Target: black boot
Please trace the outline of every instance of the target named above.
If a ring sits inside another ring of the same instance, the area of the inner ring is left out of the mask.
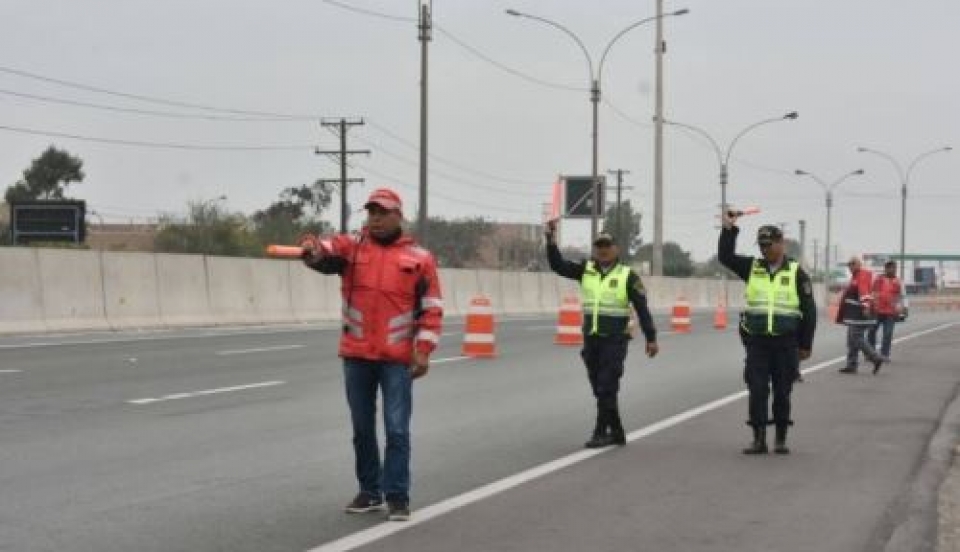
[[[610,437],[607,433],[608,417],[606,410],[598,406],[595,427],[590,439],[584,445],[585,448],[601,448],[607,446],[612,443]]]
[[[608,420],[610,427],[610,438],[612,443],[621,446],[626,445],[626,437],[617,406],[608,410]]]
[[[774,452],[781,455],[790,454],[790,450],[786,445],[786,440],[788,428],[786,425],[776,426],[775,433],[775,441]]]
[[[762,426],[760,427],[753,427],[753,442],[747,448],[743,449],[743,453],[749,455],[766,454],[768,450],[766,442],[766,428]]]

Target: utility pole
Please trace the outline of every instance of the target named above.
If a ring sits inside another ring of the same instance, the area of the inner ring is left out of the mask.
[[[616,196],[615,215],[615,225],[614,238],[621,242],[621,246],[628,245],[621,241],[626,236],[621,236],[622,231],[621,220],[621,206],[622,190],[625,189],[622,184],[624,174],[630,174],[630,171],[622,169],[617,169],[615,170],[607,170],[608,174],[615,175],[617,176]],[[633,189],[628,187],[627,189]]]
[[[421,46],[420,117],[420,148],[419,171],[419,198],[417,228],[417,238],[421,245],[426,246],[428,238],[427,234],[428,204],[427,186],[428,178],[428,45],[431,39],[432,23],[432,0],[419,0],[418,23]]]
[[[819,265],[819,244],[818,239],[815,238],[813,241],[813,273],[814,277],[818,273]]]
[[[663,36],[663,0],[656,0],[655,65],[655,93],[654,142],[654,222],[653,226],[654,238],[651,254],[651,275],[656,276],[663,276],[663,109],[663,56],[666,46]]]
[[[800,255],[799,261],[801,266],[805,266],[806,238],[806,221],[802,219],[799,220],[800,244]]]
[[[318,148],[315,152],[318,155],[328,155],[335,159],[340,165],[340,176],[339,180],[341,205],[340,228],[340,233],[347,233],[347,226],[349,215],[347,201],[347,184],[354,182],[363,182],[363,179],[347,177],[347,155],[369,155],[371,150],[347,150],[347,132],[350,127],[365,125],[362,119],[350,121],[342,117],[338,120],[321,119],[321,127],[332,129],[332,132],[340,138],[340,149],[323,151]],[[333,179],[320,179],[322,183],[338,181]]]

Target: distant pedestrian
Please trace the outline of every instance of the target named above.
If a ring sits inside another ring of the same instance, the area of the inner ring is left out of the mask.
[[[875,349],[877,348],[877,339],[878,329],[882,329],[882,339],[879,351],[885,362],[890,362],[890,357],[894,327],[902,308],[902,288],[900,280],[896,277],[897,269],[897,263],[891,260],[884,263],[884,273],[873,281],[872,290],[877,322],[868,331],[868,340]]]
[[[862,266],[862,260],[858,257],[852,257],[848,262],[848,268],[851,274],[851,279],[842,292],[841,302],[838,310],[836,322],[847,326],[847,354],[846,365],[839,371],[847,375],[858,372],[859,356],[861,352],[869,362],[874,365],[873,373],[877,374],[883,362],[883,358],[868,341],[866,335],[868,329],[874,325],[874,314],[872,288],[872,273]]]
[[[637,314],[640,326],[646,340],[646,353],[651,358],[659,352],[655,327],[647,305],[646,292],[639,275],[619,260],[619,250],[613,236],[607,233],[600,233],[594,241],[594,257],[586,262],[576,263],[564,259],[555,240],[555,224],[552,220],[546,227],[547,253],[551,269],[559,275],[580,282],[584,317],[582,330],[584,339],[581,355],[586,367],[593,394],[597,402],[597,412],[595,426],[591,436],[584,446],[588,448],[599,448],[615,444],[623,445],[627,442],[618,407],[619,382],[623,374],[630,336],[629,331],[631,305]]]
[[[402,521],[410,518],[410,423],[412,412],[412,380],[428,374],[430,355],[437,346],[440,336],[443,310],[440,283],[433,255],[402,232],[401,198],[392,190],[382,188],[373,191],[366,202],[367,222],[358,235],[341,234],[306,245],[304,263],[323,274],[337,274],[341,277],[342,313],[342,331],[338,353],[342,359],[346,393],[352,421],[355,474],[359,484],[359,493],[345,508],[348,514],[387,510],[389,520]],[[377,435],[377,389],[382,393],[382,408],[386,441],[382,464]]]
[[[786,256],[781,228],[763,225],[758,231],[757,240],[762,256],[758,258],[736,255],[736,240],[739,233],[735,213],[724,213],[723,225],[718,244],[718,260],[746,282],[746,308],[741,317],[740,332],[747,354],[744,378],[749,390],[749,420],[754,440],[742,451],[746,454],[764,454],[768,452],[766,437],[768,421],[768,399],[772,388],[773,393],[772,410],[776,431],[774,453],[789,454],[786,440],[789,426],[793,424],[791,417],[791,396],[793,384],[799,373],[799,362],[810,357],[816,325],[816,308],[810,279],[797,261]]]

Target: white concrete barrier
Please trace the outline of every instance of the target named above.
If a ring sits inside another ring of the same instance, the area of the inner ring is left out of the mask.
[[[326,275],[313,270],[307,267],[300,261],[288,261],[290,273],[290,284],[292,296],[292,309],[294,317],[298,322],[312,322],[341,320],[341,297],[340,292],[341,280],[338,275]]]
[[[464,269],[441,269],[441,279],[446,281],[443,289],[445,306],[452,315],[466,315],[471,300],[481,292],[476,271]]]
[[[167,326],[172,327],[232,324],[332,321],[340,320],[340,278],[316,273],[296,261],[211,257],[183,255],[16,248],[0,248],[0,333],[6,333]],[[466,314],[471,299],[482,294],[492,302],[496,313],[542,313],[551,315],[558,312],[562,297],[579,294],[579,283],[548,272],[535,273],[486,270],[441,269],[440,274],[446,314],[454,316]],[[697,309],[715,308],[723,294],[723,282],[715,279],[682,279],[644,276],[650,308],[668,312],[681,294]],[[732,311],[742,307],[743,282],[732,278],[726,283]],[[817,285],[817,297],[822,297],[822,288]]]
[[[156,263],[161,322],[165,325],[174,327],[215,325],[217,321],[210,307],[205,257],[198,255],[172,254],[156,254]]]
[[[294,322],[295,318],[292,305],[292,288],[290,284],[291,270],[291,263],[271,260],[245,259],[250,267],[251,281],[251,290],[254,308],[257,314],[257,322],[262,323],[269,323]]]
[[[161,326],[159,291],[156,260],[155,255],[147,253],[127,252],[123,253],[100,251],[103,274],[103,286],[105,313],[109,324],[113,329],[149,328]]]
[[[36,249],[43,296],[43,310],[47,328],[51,331],[90,330],[109,329],[105,314],[103,280],[101,266],[101,258],[98,252],[69,250],[45,249]]]
[[[501,287],[503,292],[504,312],[511,313],[534,313],[543,311],[540,294],[538,273],[528,272],[504,271],[501,274]]]
[[[496,314],[504,314],[504,299],[501,280],[500,271],[488,270],[476,270],[477,280],[478,286],[477,293],[489,299],[493,309]]]
[[[43,306],[43,292],[39,275],[39,268],[36,249],[10,248],[0,248],[0,333],[29,333],[46,331]]]
[[[206,264],[211,312],[219,324],[256,324],[260,322],[257,292],[254,282],[254,265],[247,258],[231,258],[207,256]]]

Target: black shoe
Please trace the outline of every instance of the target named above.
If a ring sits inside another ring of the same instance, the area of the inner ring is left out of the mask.
[[[618,429],[614,428],[610,434],[610,439],[613,444],[620,446],[626,445],[626,438],[624,430],[623,431],[622,427]]]
[[[875,375],[879,372],[880,368],[884,361],[884,358],[881,356],[879,356],[872,362],[874,366],[873,373]]]
[[[790,449],[786,445],[787,427],[777,427],[776,430],[774,452],[777,454],[783,455],[790,454]]]
[[[388,501],[388,520],[393,521],[405,521],[409,520],[411,515],[408,502],[400,501]]]
[[[839,373],[849,374],[853,374],[857,373],[857,367],[853,366],[847,366],[839,370]]]
[[[345,508],[346,513],[365,513],[375,511],[379,511],[384,509],[384,502],[382,498],[373,496],[364,492],[360,492]]]
[[[750,446],[742,450],[743,454],[752,455],[767,454],[768,450],[766,442],[766,427],[761,428],[754,428],[753,431],[754,439]]]
[[[602,448],[615,444],[613,436],[609,434],[595,434],[584,445],[584,447],[589,449]]]

